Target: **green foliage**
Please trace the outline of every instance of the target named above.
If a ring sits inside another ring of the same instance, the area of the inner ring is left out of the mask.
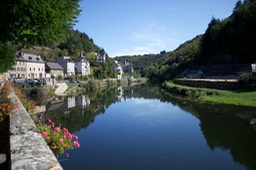
[[[67,35],[68,36],[66,40],[58,45],[59,48],[64,52],[63,55],[66,55],[73,56],[73,59],[78,59],[79,56],[80,58],[80,53],[83,52],[85,53],[98,51],[99,49],[99,47],[94,44],[92,39],[89,38],[87,34],[77,31],[79,30],[73,31],[75,30],[70,30]],[[90,53],[88,57],[92,60],[95,59],[96,61],[96,55],[92,53]],[[66,50],[66,54],[65,52]]]
[[[256,38],[255,29],[256,31],[256,26],[255,22],[256,18],[256,1],[246,1],[242,4],[238,1],[236,5],[235,9],[232,15],[228,18],[222,21],[218,19],[213,18],[209,24],[207,29],[203,37],[201,45],[202,49],[200,57],[200,64],[223,64],[244,63],[251,63],[256,61],[255,55],[256,51],[255,44]]]
[[[33,45],[45,45],[51,47],[55,46],[57,44],[66,37],[68,31],[72,28],[75,21],[80,12],[79,5],[79,0],[46,0],[48,1],[40,0],[2,0],[0,4],[0,62],[0,72],[4,72],[11,68],[12,65],[14,65],[15,53],[16,47],[21,48]]]
[[[0,42],[13,42],[16,44],[26,45],[27,43],[32,44],[37,44],[42,45],[52,43],[59,40],[64,37],[67,30],[71,29],[76,18],[80,14],[79,5],[79,0],[46,0],[48,1],[40,0],[35,1],[33,0],[5,0],[1,1],[0,10],[0,16],[1,14],[0,23],[1,23],[0,30],[1,35]]]
[[[0,73],[2,73],[9,69],[13,68],[12,67],[15,63],[14,59],[15,57],[15,51],[16,53],[15,47],[8,43],[4,44],[0,43]]]

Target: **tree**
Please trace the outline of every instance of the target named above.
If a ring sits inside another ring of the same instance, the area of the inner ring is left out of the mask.
[[[79,5],[79,0],[46,0],[1,0],[0,7],[0,44],[5,45],[10,44],[19,48],[21,48],[27,45],[52,45],[61,40],[65,37],[67,31],[71,29],[75,21],[80,12]],[[15,57],[15,55],[7,56],[0,54],[0,57],[3,58]],[[1,62],[0,67],[5,67]]]

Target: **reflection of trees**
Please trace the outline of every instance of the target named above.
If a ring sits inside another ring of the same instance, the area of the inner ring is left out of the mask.
[[[187,100],[183,100],[175,98],[171,98],[171,102],[175,105],[178,105],[182,109],[196,116],[200,121],[200,126],[203,134],[209,146],[212,150],[216,148],[220,148],[224,150],[229,150],[235,161],[246,166],[247,168],[252,169],[256,169],[256,160],[255,162],[256,154],[256,132],[249,123],[251,118],[256,117],[256,108],[241,107],[226,105],[220,105],[200,103],[195,103]]]
[[[52,111],[47,111],[44,115],[44,120],[51,119],[58,125],[68,128],[72,133],[76,131],[78,131],[82,128],[86,128],[87,127],[92,123],[93,123],[95,117],[99,114],[104,113],[107,108],[113,103],[115,102],[115,95],[116,91],[112,89],[106,89],[103,91],[93,91],[92,96],[90,96],[90,105],[86,107],[82,108],[83,107],[78,106],[71,108],[67,108],[67,103],[63,102],[57,103],[56,109]],[[49,108],[53,105],[51,105],[47,107]],[[67,99],[63,100],[67,102]]]
[[[201,121],[200,126],[203,134],[208,144],[211,149],[220,148],[224,150],[229,150],[235,161],[240,163],[251,169],[256,169],[256,131],[249,124],[250,119],[256,117],[256,108],[241,107],[226,105],[218,105],[214,104],[198,103],[183,99],[163,94],[157,87],[150,87],[150,85],[142,85],[138,86],[135,86],[123,88],[123,99],[134,97],[148,99],[159,99],[163,102],[168,102],[178,106],[185,111],[191,113]],[[90,99],[90,105],[83,108],[77,106],[72,108],[68,112],[54,111],[48,112],[45,114],[45,118],[53,119],[58,126],[59,123],[63,127],[67,127],[72,132],[78,131],[82,128],[86,128],[93,122],[95,117],[100,114],[103,114],[108,107],[119,100],[116,96],[121,94],[117,89],[105,89],[101,91],[93,91],[93,95],[86,94]]]

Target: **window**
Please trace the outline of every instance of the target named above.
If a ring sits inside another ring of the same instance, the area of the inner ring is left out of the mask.
[[[30,72],[32,70],[30,67]]]
[[[38,68],[38,71],[40,71],[40,68]]]

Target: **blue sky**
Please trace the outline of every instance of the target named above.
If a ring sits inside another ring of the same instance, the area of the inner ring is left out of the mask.
[[[182,43],[195,37],[196,35],[204,33],[212,17],[223,19],[231,15],[237,0],[83,0],[80,4],[82,11],[74,28],[79,30],[81,32],[85,32],[88,36],[94,40],[94,43],[103,48],[108,54],[111,57],[126,55],[138,55],[158,53],[163,50],[170,51],[174,50]]]

